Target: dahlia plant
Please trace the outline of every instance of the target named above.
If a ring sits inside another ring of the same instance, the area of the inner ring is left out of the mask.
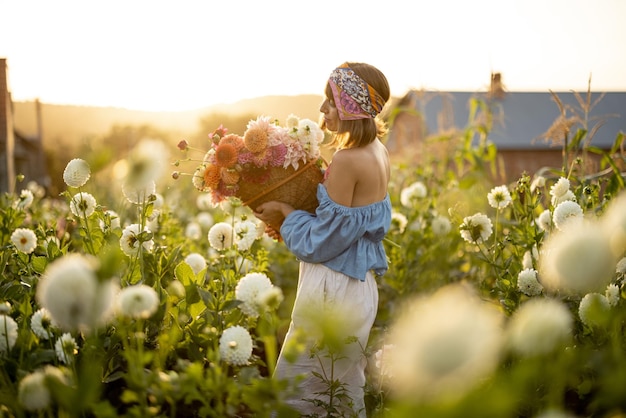
[[[90,163],[80,158],[70,159],[62,176],[68,188],[58,197],[47,196],[40,185],[15,183],[17,192],[0,195],[0,237],[2,272],[0,283],[0,412],[8,416],[154,416],[241,417],[298,416],[281,402],[283,394],[296,388],[272,375],[297,287],[298,261],[279,243],[264,234],[265,227],[235,198],[223,199],[217,207],[210,194],[163,177],[169,153],[163,145],[147,139],[114,165],[115,170],[91,170]],[[388,273],[379,279],[379,310],[368,346],[362,348],[367,360],[367,417],[401,417],[606,416],[626,412],[622,387],[626,374],[626,290],[626,200],[623,170],[623,135],[618,135],[614,149],[607,152],[588,147],[584,151],[600,153],[602,164],[600,173],[584,173],[584,154],[570,147],[563,151],[578,154],[560,168],[524,175],[508,184],[490,172],[498,153],[488,139],[491,118],[478,116],[484,105],[472,104],[473,120],[456,136],[432,139],[434,144],[452,146],[454,151],[417,165],[396,162],[389,191],[393,206],[392,226],[385,242],[390,266]],[[326,341],[336,343],[351,338],[337,315],[318,319]],[[333,396],[349,397],[331,371],[323,378]],[[300,355],[298,344],[286,348],[290,357]],[[328,416],[337,416],[333,404],[327,404]],[[586,133],[573,133],[579,145]]]

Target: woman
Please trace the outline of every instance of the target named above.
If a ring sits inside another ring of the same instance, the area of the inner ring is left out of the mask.
[[[286,245],[300,260],[300,273],[291,322],[276,368],[275,377],[282,379],[298,379],[299,394],[286,401],[302,414],[322,414],[332,408],[346,416],[366,416],[363,395],[366,360],[364,350],[377,312],[378,292],[375,277],[384,274],[388,266],[382,241],[391,223],[391,206],[387,190],[390,174],[389,154],[380,139],[386,132],[386,126],[378,116],[391,95],[386,77],[375,67],[362,63],[346,63],[331,72],[326,88],[326,98],[320,109],[323,114],[322,127],[333,133],[332,145],[337,149],[317,191],[319,206],[314,214],[294,208],[283,202],[268,202],[256,208],[256,216],[275,229],[279,228]],[[331,318],[350,340],[341,351],[315,331],[321,326],[315,319]],[[294,361],[289,354],[290,347],[302,341],[302,335],[306,336],[307,349]],[[340,388],[329,397],[331,380],[341,382]]]

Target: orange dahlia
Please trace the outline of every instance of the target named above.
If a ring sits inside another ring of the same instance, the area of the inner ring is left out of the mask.
[[[244,139],[240,136],[236,134],[229,134],[220,139],[219,144],[224,144],[226,143],[231,144],[235,147],[237,151],[239,151],[244,148],[245,144],[244,143]]]
[[[213,189],[217,188],[221,177],[220,174],[220,167],[210,164],[206,166],[203,174],[203,178],[205,185]]]
[[[268,135],[266,131],[257,127],[251,127],[245,132],[244,137],[244,142],[246,147],[250,152],[255,153],[262,151],[267,148],[268,142]]]
[[[233,169],[222,168],[221,171],[221,178],[224,183],[228,185],[232,185],[237,184],[240,178],[240,176],[239,172]]]
[[[216,160],[216,164],[221,167],[231,167],[237,163],[238,154],[237,150],[233,144],[226,142],[224,143],[220,142],[216,148],[215,156]]]

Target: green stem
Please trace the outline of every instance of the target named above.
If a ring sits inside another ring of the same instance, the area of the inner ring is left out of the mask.
[[[85,210],[83,209],[81,204],[79,207],[81,214],[80,219],[84,224],[85,236],[84,241],[87,247],[88,251],[91,255],[96,255],[95,249],[94,249],[88,221]],[[80,199],[80,203],[84,202],[81,192],[81,188],[79,188]]]
[[[500,209],[497,209],[496,212],[496,218],[494,226],[494,237],[493,244],[494,248],[495,248],[497,244],[498,228],[499,221]]]
[[[275,335],[271,334],[264,336],[262,340],[263,340],[265,347],[267,367],[268,367],[269,376],[273,376],[275,368],[277,361],[277,343]]]

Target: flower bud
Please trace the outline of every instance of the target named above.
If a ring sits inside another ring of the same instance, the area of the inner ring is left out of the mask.
[[[182,151],[183,151],[187,150],[188,146],[188,142],[186,140],[182,140],[178,143],[177,147]]]

